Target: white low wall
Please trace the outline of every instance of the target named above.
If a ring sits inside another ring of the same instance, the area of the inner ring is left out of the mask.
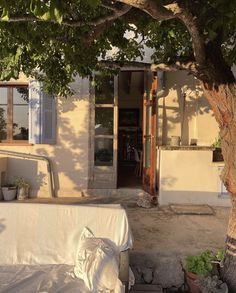
[[[225,190],[219,177],[221,171],[223,167],[223,163],[212,163],[212,150],[207,148],[189,149],[167,149],[158,149],[158,164],[157,169],[158,169],[159,193],[159,204],[164,205],[172,203],[185,204],[208,204],[216,206],[230,206],[230,198],[225,194]]]

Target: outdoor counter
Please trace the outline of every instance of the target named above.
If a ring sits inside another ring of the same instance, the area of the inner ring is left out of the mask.
[[[214,147],[196,146],[162,146],[157,148],[157,186],[159,186],[159,203],[162,205],[173,203],[186,204],[208,204],[218,206],[230,206],[230,199],[220,178],[220,175],[224,166],[224,162],[212,162]]]

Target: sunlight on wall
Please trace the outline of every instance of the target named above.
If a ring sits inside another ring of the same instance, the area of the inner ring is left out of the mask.
[[[41,155],[49,158],[52,162],[55,179],[55,185],[57,196],[69,197],[80,196],[82,190],[87,189],[88,174],[89,124],[89,79],[79,79],[72,85],[75,92],[74,97],[62,98],[58,98],[57,125],[57,145],[40,145],[4,146],[0,146],[1,149],[6,149],[11,151]],[[45,197],[49,197],[48,189],[46,164],[43,162],[39,162],[32,160],[27,160],[11,157],[8,164],[8,177],[11,181],[17,176],[23,176],[31,183],[31,196]],[[26,79],[21,76],[20,81],[26,83]]]
[[[183,72],[175,72],[171,73],[166,73],[166,80],[164,97],[159,99],[158,104],[158,145],[168,145],[170,142],[171,136],[180,136],[182,145],[190,145],[192,141],[196,141],[198,145],[210,146],[218,135],[218,126],[212,112],[206,99],[203,95],[202,90],[197,80]]]

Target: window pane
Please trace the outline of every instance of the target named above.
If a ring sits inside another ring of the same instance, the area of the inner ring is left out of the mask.
[[[28,140],[28,105],[13,105],[13,140]]]
[[[112,135],[113,133],[113,108],[96,108],[95,111],[95,135],[103,135],[107,134],[108,135]]]
[[[7,88],[5,87],[0,87],[0,104],[3,105],[5,104],[6,106],[7,102]]]
[[[27,105],[28,103],[28,87],[15,87],[13,90],[13,104]]]
[[[112,166],[113,164],[113,139],[105,138],[95,138],[95,152],[94,156],[95,166]]]
[[[13,90],[13,140],[28,140],[28,87],[14,87]]]
[[[0,106],[0,140],[6,140],[7,136],[7,106]]]
[[[95,103],[100,104],[113,104],[114,102],[114,77],[104,76],[96,76],[95,96]]]

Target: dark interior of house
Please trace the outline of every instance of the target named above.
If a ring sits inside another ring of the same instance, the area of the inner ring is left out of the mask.
[[[143,123],[142,119],[143,113],[143,92],[144,76],[143,72],[133,71],[124,71],[119,76],[119,90],[118,105],[119,109],[118,130],[118,188],[139,188],[142,184],[142,131]]]

